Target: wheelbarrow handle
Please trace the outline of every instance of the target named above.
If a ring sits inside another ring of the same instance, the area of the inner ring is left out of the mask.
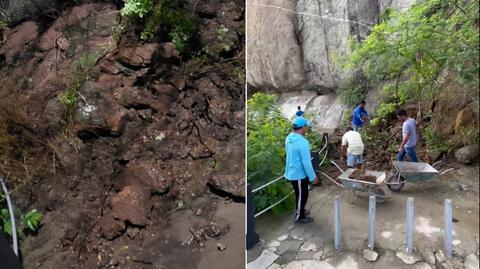
[[[330,161],[336,168],[337,166],[337,170],[338,168],[340,172],[344,173],[345,171],[338,165],[332,160]]]
[[[452,171],[456,169],[454,168],[451,168],[447,169],[440,173],[439,175],[442,175]]]

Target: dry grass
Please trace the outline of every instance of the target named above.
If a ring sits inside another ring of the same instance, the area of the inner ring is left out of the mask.
[[[10,94],[1,98],[0,105],[0,174],[7,178],[16,188],[31,184],[33,180],[42,178],[51,172],[51,161],[46,161],[52,159],[53,153],[46,143],[39,137],[37,137],[34,131],[33,124],[29,122],[27,114],[25,110],[26,104],[24,99],[18,94]]]

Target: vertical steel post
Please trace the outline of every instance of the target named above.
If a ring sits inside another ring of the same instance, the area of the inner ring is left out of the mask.
[[[334,246],[335,250],[340,250],[341,246],[341,203],[340,196],[336,195],[334,199]]]
[[[452,201],[449,199],[445,199],[444,204],[444,220],[445,228],[444,226],[445,234],[444,239],[446,256],[450,258],[452,257],[452,232],[453,228],[452,217]]]
[[[407,200],[407,253],[408,255],[412,255],[413,247],[413,240],[414,220],[414,198],[410,196]]]
[[[375,239],[375,224],[376,204],[376,196],[374,195],[370,195],[369,202],[369,229],[368,248],[373,251]]]

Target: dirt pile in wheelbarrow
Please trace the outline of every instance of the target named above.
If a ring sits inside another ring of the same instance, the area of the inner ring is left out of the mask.
[[[369,175],[365,174],[360,170],[355,170],[350,174],[348,178],[357,180],[369,182],[376,183],[376,180],[378,178],[372,175]]]
[[[43,169],[35,170],[29,182],[10,181],[16,208],[20,213],[35,207],[46,215],[37,236],[29,236],[20,243],[25,268],[196,268],[207,257],[221,268],[243,268],[243,255],[223,264],[227,251],[243,253],[243,238],[234,238],[231,231],[242,231],[244,191],[244,112],[243,2],[196,1],[189,9],[200,23],[200,32],[205,46],[211,49],[219,48],[220,58],[194,57],[186,61],[171,43],[159,40],[151,43],[140,42],[134,31],[127,31],[116,43],[114,30],[119,22],[119,11],[116,6],[105,4],[86,4],[67,10],[54,21],[46,22],[29,21],[10,29],[1,50],[4,59],[0,71],[0,96],[22,106],[12,107],[21,111],[26,120],[20,124],[12,123],[8,129],[21,145],[12,157],[21,159],[25,151],[30,151],[28,162],[42,156]],[[227,246],[224,252],[208,250],[217,242]],[[223,29],[222,40],[230,42],[227,49],[218,39],[219,29]],[[7,176],[9,171],[0,171]]]

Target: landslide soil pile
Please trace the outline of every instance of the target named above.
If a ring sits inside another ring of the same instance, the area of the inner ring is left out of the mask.
[[[21,212],[34,207],[46,215],[37,235],[27,237],[21,244],[24,268],[197,268],[208,242],[228,238],[233,226],[231,214],[243,215],[243,207],[233,205],[244,200],[244,132],[243,29],[243,2],[196,1],[187,7],[199,23],[201,36],[205,46],[218,46],[219,26],[230,29],[222,39],[236,40],[236,45],[217,59],[193,57],[186,61],[170,42],[140,42],[134,31],[127,31],[116,40],[115,31],[120,19],[118,7],[107,4],[86,4],[67,9],[53,21],[26,21],[5,31],[1,48],[0,93],[2,112],[0,116],[0,133],[14,141],[0,158],[10,159],[0,165],[0,171],[9,181],[16,207]],[[74,106],[69,106],[65,90],[74,88],[79,91]],[[225,245],[228,250],[244,251],[242,240]],[[243,264],[243,256],[233,263]]]

